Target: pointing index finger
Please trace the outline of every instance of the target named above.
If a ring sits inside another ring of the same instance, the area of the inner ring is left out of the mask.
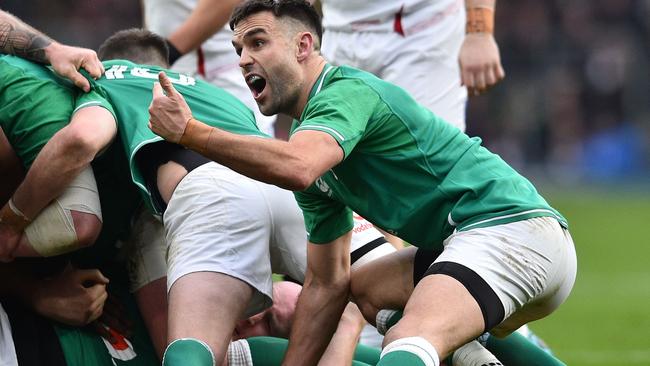
[[[158,75],[159,82],[167,96],[171,96],[175,94],[176,92],[175,88],[173,86],[171,81],[164,72],[160,72]]]

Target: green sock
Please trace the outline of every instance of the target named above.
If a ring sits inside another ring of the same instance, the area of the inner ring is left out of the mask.
[[[352,366],[373,366],[376,364],[369,364],[362,362],[354,360],[352,362]]]
[[[276,366],[280,365],[285,354],[288,344],[288,339],[269,337],[252,337],[246,339],[249,345],[254,366]]]
[[[358,344],[355,351],[354,356],[354,360],[367,364],[372,365],[376,365],[380,358],[381,351],[379,348],[371,347],[360,344]]]
[[[198,339],[188,338],[181,338],[183,339],[178,339],[169,344],[163,356],[163,366],[215,366],[214,357],[208,345]]]
[[[252,361],[255,366],[278,366],[280,365],[288,347],[288,339],[272,337],[252,337],[246,339],[250,349]],[[354,355],[353,366],[375,365],[379,359],[380,350],[372,347],[358,345]]]
[[[566,366],[563,362],[533,343],[525,337],[517,332],[516,331],[504,338],[498,338],[491,335],[487,338],[486,348],[496,356],[504,365],[515,366],[521,365],[532,366]]]
[[[375,366],[391,366],[389,365],[402,366],[406,365],[411,366],[426,366],[424,362],[417,356],[409,352],[403,351],[393,351],[385,354]]]

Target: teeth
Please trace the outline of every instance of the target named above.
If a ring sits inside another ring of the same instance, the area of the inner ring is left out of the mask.
[[[249,84],[251,84],[261,79],[261,77],[256,75],[253,75],[249,77],[247,81],[248,81]]]

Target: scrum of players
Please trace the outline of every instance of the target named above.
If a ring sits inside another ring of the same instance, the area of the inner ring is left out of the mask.
[[[524,177],[463,133],[466,94],[481,94],[504,77],[492,33],[494,2],[466,1],[466,18],[447,57],[459,60],[457,70],[440,70],[431,64],[423,67],[459,86],[441,101],[422,96],[366,72],[370,65],[333,66],[352,62],[337,54],[335,45],[354,44],[363,49],[363,38],[382,39],[418,32],[427,19],[445,14],[450,22],[429,27],[459,27],[453,16],[464,11],[457,1],[415,1],[411,8],[387,9],[386,26],[366,18],[370,10],[349,9],[338,1],[323,1],[325,31],[333,41],[321,44],[324,24],[310,3],[298,0],[223,1],[206,11],[206,3],[189,1],[191,10],[164,23],[165,6],[146,0],[144,11],[155,32],[135,28],[115,33],[95,51],[60,44],[7,13],[0,10],[0,171],[0,261],[0,360],[2,364],[131,365],[478,365],[563,365],[524,325],[552,313],[568,296],[576,276],[575,252],[565,219],[544,200]],[[282,113],[295,119],[288,142],[270,137],[267,117]],[[220,86],[218,79],[234,77],[209,72],[234,62],[238,81],[231,91]],[[416,77],[403,59],[392,66],[403,71],[400,79]],[[203,45],[207,46],[204,66],[192,58]],[[294,282],[273,282],[274,272]],[[400,47],[414,47],[417,38]]]

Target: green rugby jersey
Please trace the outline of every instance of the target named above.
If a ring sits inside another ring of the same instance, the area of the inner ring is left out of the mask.
[[[28,169],[42,148],[55,133],[68,124],[74,105],[74,96],[76,92],[71,84],[67,84],[56,76],[51,70],[44,66],[21,58],[7,55],[0,55],[0,126],[23,164]]]
[[[155,66],[135,64],[125,60],[104,61],[105,73],[99,80],[90,80],[93,89],[90,93],[79,94],[76,109],[99,104],[111,111],[116,119],[120,136],[128,157],[133,182],[137,185],[145,196],[145,200],[153,212],[160,214],[145,183],[135,157],[137,153],[144,145],[164,140],[148,129],[149,115],[148,108],[152,100],[152,90],[154,83],[158,81],[158,73],[163,70],[172,81],[176,90],[182,94],[190,107],[195,118],[209,125],[231,132],[243,135],[268,136],[259,131],[256,125],[253,112],[236,98],[227,92],[204,81],[182,74]]]
[[[76,95],[83,92],[66,80],[58,77],[49,68],[18,57],[3,55],[0,59],[0,125],[25,167],[29,168],[40,151],[53,135],[68,124],[75,106]],[[129,190],[132,186],[128,181],[128,169],[121,150],[110,146],[104,153],[93,161],[92,165],[97,183],[103,218],[102,230],[94,245],[77,251],[71,255],[76,264],[84,268],[101,266],[107,258],[113,258],[116,249],[115,244],[117,239],[126,239],[130,230],[131,216],[140,203],[138,194]]]
[[[500,158],[480,145],[481,139],[469,137],[414,101],[405,91],[370,74],[353,68],[326,65],[310,94],[309,99],[299,121],[293,123],[291,134],[306,130],[322,131],[332,136],[344,150],[344,160],[317,180],[313,185],[303,192],[296,192],[296,197],[303,211],[311,243],[326,243],[332,241],[352,228],[351,209],[379,227],[419,247],[439,248],[445,238],[455,230],[464,230],[507,223],[540,216],[553,216],[566,227],[566,220],[543,199],[528,180],[520,175]]]

